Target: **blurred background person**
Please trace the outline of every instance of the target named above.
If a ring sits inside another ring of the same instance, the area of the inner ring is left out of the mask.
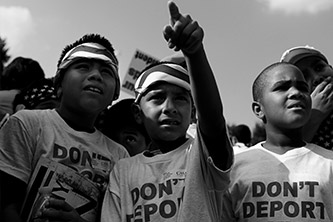
[[[132,112],[132,105],[134,101],[134,98],[128,98],[119,101],[104,111],[99,122],[100,126],[98,126],[103,133],[110,138],[124,146],[127,150],[131,157],[144,151],[148,145],[150,140],[148,135],[143,125],[141,125],[136,122]]]

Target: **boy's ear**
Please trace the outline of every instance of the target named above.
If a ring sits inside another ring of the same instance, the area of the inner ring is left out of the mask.
[[[56,93],[57,97],[57,98],[61,98],[62,94],[62,86],[60,85],[57,89]]]
[[[132,111],[132,112],[134,116],[135,121],[139,124],[142,124],[143,120],[142,122],[141,113],[141,108],[138,104],[134,103],[133,103],[131,107]]]
[[[265,117],[264,113],[259,102],[253,101],[252,104],[252,110],[255,115],[260,119],[264,121],[264,117]]]

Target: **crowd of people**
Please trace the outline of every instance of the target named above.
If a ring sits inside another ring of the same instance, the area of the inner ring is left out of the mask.
[[[254,141],[254,132],[247,124],[228,125],[223,113],[223,105],[213,72],[208,60],[203,43],[204,30],[190,15],[182,14],[174,2],[168,1],[170,23],[164,27],[163,34],[167,46],[176,53],[146,67],[135,82],[135,97],[118,100],[121,92],[117,58],[112,43],[101,34],[87,34],[62,48],[55,77],[47,78],[38,62],[30,58],[18,57],[5,66],[1,74],[0,97],[0,220],[4,222],[11,221],[159,221],[213,221],[333,221],[333,132],[333,69],[325,55],[312,46],[296,46],[281,53],[281,60],[264,67],[254,80],[252,86],[252,110],[260,123],[261,139]]]

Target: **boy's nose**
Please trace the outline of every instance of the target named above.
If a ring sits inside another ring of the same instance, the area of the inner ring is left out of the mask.
[[[89,80],[95,80],[101,82],[102,82],[103,78],[99,70],[97,69],[92,69],[90,74],[89,75]]]
[[[164,111],[166,112],[175,113],[177,112],[177,110],[174,103],[172,99],[167,98],[165,101],[164,107]]]
[[[300,98],[304,97],[304,93],[295,87],[293,87],[290,89],[290,93],[289,97],[292,98]]]

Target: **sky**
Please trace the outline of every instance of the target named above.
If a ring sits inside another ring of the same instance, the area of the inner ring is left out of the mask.
[[[327,57],[329,61],[333,61],[333,0],[174,0],[183,14],[188,14],[204,28],[204,46],[209,60],[217,81],[224,107],[224,116],[229,124],[247,124],[252,128],[259,121],[252,112],[251,107],[252,100],[251,89],[253,80],[265,67],[279,60],[283,52],[292,47],[303,45],[310,45],[322,51]],[[59,0],[55,1],[37,0],[0,0],[0,37],[6,39],[8,52],[12,59],[18,56],[29,57],[38,61],[44,70],[47,77],[54,77],[56,70],[56,64],[64,46],[75,41],[86,33],[98,33],[109,39],[116,50],[118,59],[120,63],[119,72],[121,82],[127,72],[134,53],[138,49],[156,58],[161,59],[174,53],[167,46],[162,34],[163,27],[169,23],[167,0],[99,0],[95,1],[81,0]],[[121,92],[120,99],[130,97],[127,93]]]

